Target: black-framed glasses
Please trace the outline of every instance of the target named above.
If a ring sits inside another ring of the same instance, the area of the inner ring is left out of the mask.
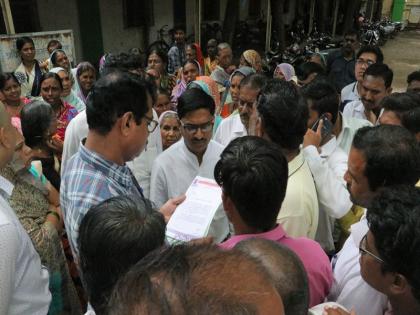
[[[157,121],[152,118],[150,118],[145,115],[144,118],[146,119],[147,123],[148,132],[151,133],[154,131],[159,124],[158,121]]]
[[[379,257],[368,250],[367,250],[366,246],[367,238],[367,234],[365,234],[365,235],[360,242],[359,247],[359,251],[360,255],[369,255],[378,261],[378,262],[383,263],[385,262]]]
[[[208,132],[212,130],[213,128],[213,120],[212,120],[202,124],[191,124],[185,123],[181,121],[181,125],[185,131],[186,131],[191,134],[193,134],[197,133],[199,129],[204,133],[204,132]]]
[[[376,63],[371,60],[365,60],[360,58],[356,60],[357,65],[358,64],[370,66]]]

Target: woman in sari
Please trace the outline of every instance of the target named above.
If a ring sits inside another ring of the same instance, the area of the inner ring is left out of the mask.
[[[21,96],[21,86],[18,80],[13,73],[2,73],[0,76],[0,90],[4,98],[3,102],[7,111],[11,117],[20,117],[20,113],[22,109],[26,104],[31,101],[27,98]]]
[[[63,91],[61,95],[62,100],[68,103],[72,106],[77,109],[78,113],[84,110],[86,106],[84,102],[80,99],[72,89],[72,84],[68,73],[66,69],[59,67],[57,67],[52,69],[49,71],[55,73],[61,78],[63,89]]]
[[[273,78],[287,81],[291,81],[296,82],[297,80],[295,73],[295,70],[293,66],[287,63],[282,63],[276,66],[273,76]]]
[[[204,69],[204,61],[202,52],[200,47],[199,44],[195,43],[194,43],[186,45],[185,51],[186,49],[186,60],[189,61],[197,61],[199,64],[201,69]]]
[[[171,99],[172,103],[176,105],[178,99],[186,89],[188,84],[196,79],[201,73],[201,68],[197,60],[187,60],[183,65],[179,72],[180,73],[180,77],[177,84],[174,88],[172,92]]]
[[[42,101],[37,100],[28,104],[22,109],[21,118],[22,130],[26,145],[32,149],[33,155],[33,159],[41,161],[42,172],[55,189],[59,192],[60,186],[60,165],[59,156],[62,150],[62,143],[59,139],[53,138],[57,130],[57,120],[55,114],[50,105]]]
[[[88,62],[82,62],[77,66],[76,71],[76,79],[78,87],[78,91],[77,95],[86,105],[87,97],[93,86],[96,80],[96,71],[92,64]]]
[[[180,140],[181,136],[181,124],[177,114],[175,111],[168,110],[168,111],[163,112],[159,118],[159,123],[161,134],[162,142],[162,146],[163,150],[165,150],[175,143]]]
[[[60,49],[57,49],[52,52],[50,56],[51,66],[53,68],[59,67],[63,68],[68,72],[71,83],[72,90],[76,92],[77,94],[77,87],[72,71],[71,65],[69,60],[64,50]]]
[[[220,95],[217,84],[211,77],[207,76],[198,76],[196,80],[190,83],[187,88],[199,88],[212,97],[214,101],[216,106],[215,113],[215,117],[213,130],[213,134],[214,134],[222,120],[221,113],[222,108],[221,107],[221,102]]]
[[[41,80],[41,95],[45,102],[50,104],[56,116],[57,120],[57,135],[59,140],[64,141],[65,131],[69,123],[78,113],[76,109],[68,103],[62,100],[61,96],[63,92],[63,86],[60,77],[56,73],[51,72],[44,74]]]
[[[26,97],[34,97],[39,96],[40,92],[40,83],[41,77],[43,73],[39,63],[35,58],[35,46],[33,41],[30,37],[21,37],[16,40],[16,47],[21,59],[21,63],[14,72],[15,76],[18,80],[21,85],[21,96]]]
[[[63,230],[63,218],[59,207],[58,194],[50,185],[43,176],[38,174],[35,169],[31,168],[32,150],[25,145],[23,136],[19,134],[14,156],[12,161],[4,168],[0,170],[0,174],[11,182],[15,186],[9,201],[19,220],[29,235],[35,248],[41,259],[42,264],[48,268],[49,274],[49,287],[52,297],[48,314],[81,314],[81,307],[75,287],[70,276],[60,237]]]
[[[167,54],[158,50],[153,50],[148,54],[147,65],[147,69],[155,69],[159,72],[160,76],[160,88],[167,90],[171,94],[173,89],[176,83],[176,78],[174,75],[168,74],[167,69],[167,64],[168,60],[167,58]]]
[[[222,97],[223,108],[221,111],[221,117],[226,118],[234,112],[235,112],[238,106],[239,98],[239,89],[240,83],[244,77],[255,73],[255,71],[252,67],[244,66],[235,70],[230,77],[229,84],[229,91],[224,91],[229,95],[222,94],[226,97]],[[225,100],[223,103],[223,98]]]
[[[244,51],[240,58],[240,67],[247,66],[253,68],[256,72],[257,73],[261,73],[262,71],[262,61],[261,57],[257,51],[253,50],[248,50]]]

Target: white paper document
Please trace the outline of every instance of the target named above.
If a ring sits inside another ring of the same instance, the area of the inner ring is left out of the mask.
[[[220,187],[214,180],[198,176],[193,181],[186,193],[186,199],[183,203],[179,205],[167,224],[166,236],[169,243],[184,242],[203,237],[207,235],[210,225],[217,210],[222,203],[221,194],[222,192]]]

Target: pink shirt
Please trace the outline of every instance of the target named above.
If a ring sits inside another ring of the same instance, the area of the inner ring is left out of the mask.
[[[231,249],[238,243],[243,240],[256,237],[274,241],[279,243],[288,247],[299,256],[306,270],[308,276],[310,295],[310,307],[323,303],[332,285],[333,279],[332,271],[329,259],[318,243],[310,239],[302,237],[300,238],[292,238],[287,236],[280,224],[275,228],[268,232],[257,234],[246,234],[233,236],[228,240],[220,244],[220,247],[226,249]]]

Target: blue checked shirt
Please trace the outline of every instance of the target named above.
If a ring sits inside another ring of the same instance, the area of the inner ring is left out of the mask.
[[[84,216],[91,207],[98,204],[107,199],[120,195],[130,195],[136,198],[143,198],[142,190],[137,182],[130,169],[126,165],[122,166],[106,160],[103,157],[81,145],[78,152],[68,161],[64,174],[61,180],[60,195],[60,202],[64,217],[65,226],[73,253],[79,258],[78,246],[77,243],[79,227]]]
[[[182,66],[186,60],[185,49],[185,45],[179,46],[176,45],[172,46],[168,52],[168,73],[172,74]]]

